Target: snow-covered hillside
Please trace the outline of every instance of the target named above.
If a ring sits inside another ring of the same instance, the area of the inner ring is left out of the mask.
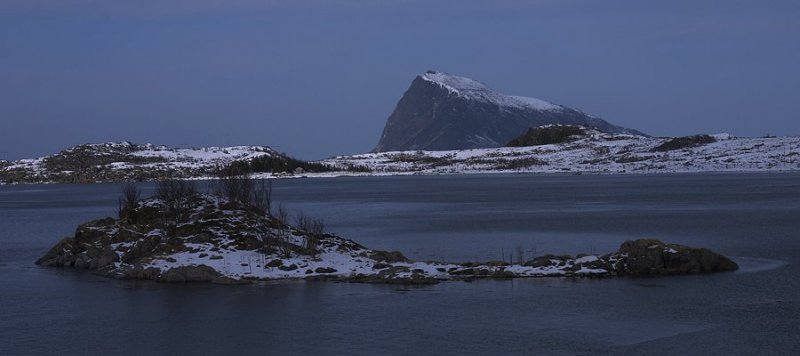
[[[375,174],[412,174],[515,172],[550,173],[557,172],[614,173],[652,173],[730,171],[781,171],[800,170],[800,137],[737,138],[727,134],[712,135],[717,142],[662,152],[655,149],[672,138],[654,138],[632,135],[603,133],[595,130],[588,130],[588,134],[566,143],[524,147],[508,147],[481,149],[441,151],[397,151],[335,157],[321,162],[337,167],[360,166],[368,168]]]
[[[281,155],[268,147],[259,146],[208,147],[200,148],[173,148],[148,144],[135,144],[128,142],[116,142],[112,143],[85,144],[66,149],[54,155],[32,159],[24,159],[12,162],[4,167],[0,165],[0,182],[10,183],[21,182],[25,183],[40,182],[83,182],[141,180],[155,179],[164,177],[191,178],[208,175],[216,168],[228,165],[235,161],[247,161],[261,156]]]

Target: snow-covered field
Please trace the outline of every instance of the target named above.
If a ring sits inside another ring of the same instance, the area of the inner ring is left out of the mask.
[[[412,174],[487,173],[510,172],[543,173],[569,172],[580,173],[641,173],[783,171],[800,170],[800,137],[739,138],[726,134],[713,135],[717,142],[698,146],[663,152],[653,150],[670,138],[655,138],[632,135],[613,135],[591,130],[587,136],[565,143],[525,147],[514,147],[445,151],[411,151],[374,153],[335,157],[320,162],[338,167],[351,166],[361,166],[369,168],[375,174]]]

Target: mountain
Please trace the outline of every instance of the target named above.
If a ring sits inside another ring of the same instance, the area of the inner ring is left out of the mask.
[[[388,119],[380,140],[373,152],[412,150],[443,150],[500,147],[529,128],[552,124],[569,124],[590,127],[609,133],[643,134],[637,131],[621,127],[574,109],[534,98],[499,94],[479,81],[436,71],[428,71],[414,79]]]

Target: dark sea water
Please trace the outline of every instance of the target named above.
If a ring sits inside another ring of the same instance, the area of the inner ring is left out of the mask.
[[[738,272],[701,276],[637,279],[520,279],[509,281],[449,282],[423,288],[322,282],[285,282],[252,286],[174,285],[143,281],[119,281],[70,270],[38,267],[32,263],[81,222],[115,214],[119,184],[0,186],[0,355],[188,354],[227,355],[231,354],[370,355],[399,354],[626,354],[659,355],[800,354],[800,174],[685,174],[680,175],[630,176],[495,175],[281,180],[275,183],[275,197],[292,210],[324,218],[328,230],[373,248],[401,251],[413,259],[490,260],[520,249],[529,254],[614,251],[624,240],[645,237],[709,248],[731,257],[743,267]]]

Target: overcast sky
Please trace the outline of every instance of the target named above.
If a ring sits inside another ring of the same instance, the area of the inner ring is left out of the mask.
[[[430,68],[474,78],[503,93],[536,97],[582,110],[617,124],[660,136],[723,132],[744,136],[800,135],[800,19],[800,1],[640,1],[393,1],[239,1],[182,0],[128,1],[4,0],[0,3],[0,160],[45,155],[79,143],[126,140],[171,145],[269,145],[307,160],[372,150],[393,107],[416,75]]]

